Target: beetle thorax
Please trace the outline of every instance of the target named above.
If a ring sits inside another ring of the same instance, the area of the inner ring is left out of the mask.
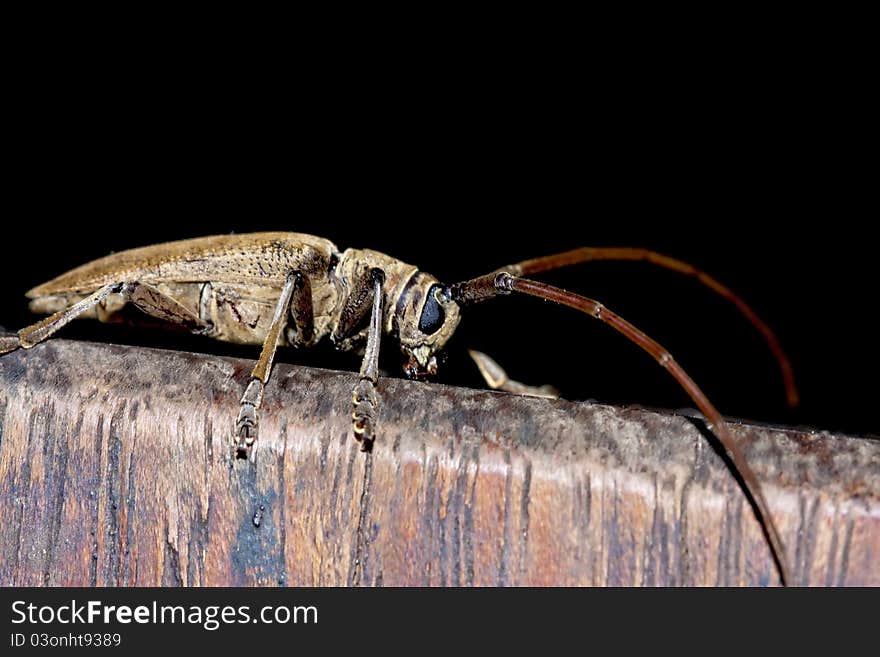
[[[409,359],[406,372],[413,377],[436,372],[435,354],[443,347],[454,332],[459,322],[459,310],[457,304],[444,296],[439,281],[429,274],[420,271],[414,266],[372,250],[347,249],[341,255],[335,274],[336,282],[341,291],[337,312],[340,313],[345,299],[357,286],[358,282],[369,276],[370,270],[378,268],[384,272],[383,297],[383,332],[398,340],[401,350]]]

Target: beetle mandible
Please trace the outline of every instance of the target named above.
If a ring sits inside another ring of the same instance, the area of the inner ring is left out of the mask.
[[[754,509],[766,535],[783,583],[789,579],[784,547],[756,478],[718,411],[666,349],[625,320],[596,301],[523,276],[600,259],[643,261],[693,277],[733,303],[762,334],[781,366],[789,403],[794,406],[798,399],[790,364],[770,328],[733,292],[694,266],[654,252],[635,248],[580,248],[503,267],[483,276],[448,286],[414,266],[376,251],[350,248],[342,252],[329,240],[300,233],[270,232],[196,238],[127,250],[85,264],[28,291],[32,311],[50,316],[14,334],[0,337],[0,354],[36,345],[79,316],[111,321],[127,303],[152,316],[218,340],[263,346],[242,398],[234,429],[235,455],[246,458],[257,436],[257,416],[278,345],[308,347],[327,337],[341,350],[362,349],[364,353],[359,378],[353,392],[353,433],[365,451],[371,448],[376,437],[379,398],[376,389],[381,334],[393,336],[406,358],[405,371],[411,379],[436,374],[438,354],[459,325],[461,307],[511,293],[533,296],[574,308],[606,323],[642,348],[670,373],[692,399],[723,446],[754,500]],[[498,365],[483,354],[472,352],[488,384],[523,393],[533,389],[508,380]]]

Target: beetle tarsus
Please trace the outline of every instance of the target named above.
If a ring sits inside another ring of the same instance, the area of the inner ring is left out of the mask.
[[[236,454],[237,458],[247,458],[249,449],[254,442],[257,436],[257,419],[256,408],[250,404],[242,404],[235,427],[236,443]]]
[[[0,355],[14,351],[20,347],[21,343],[18,335],[12,334],[14,335],[8,335],[0,336]]]
[[[355,388],[353,395],[353,411],[352,416],[354,437],[361,445],[361,449],[366,452],[371,450],[375,437],[375,427],[379,401],[374,382],[367,378],[361,378]]]
[[[262,400],[264,384],[259,379],[253,378],[247,387],[241,399],[238,417],[235,424],[236,452],[238,458],[247,458],[249,449],[257,438],[257,412]]]

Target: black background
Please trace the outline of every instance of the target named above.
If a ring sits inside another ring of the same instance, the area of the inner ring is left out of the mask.
[[[701,267],[742,295],[775,330],[792,360],[803,397],[801,409],[787,410],[779,373],[766,344],[734,308],[693,281],[646,265],[596,263],[544,278],[598,299],[669,348],[722,412],[730,416],[858,433],[877,433],[874,401],[877,375],[875,239],[871,231],[878,215],[867,168],[862,165],[864,107],[856,84],[806,68],[799,73],[735,61],[673,71],[641,61],[638,72],[519,70],[499,76],[482,69],[463,79],[425,80],[420,74],[348,86],[339,80],[250,79],[240,70],[227,80],[218,70],[206,76],[192,64],[167,77],[150,75],[149,61],[124,71],[87,71],[55,59],[17,81],[7,138],[0,296],[0,323],[13,329],[30,322],[24,291],[82,262],[130,247],[204,234],[274,230],[306,232],[330,238],[340,247],[370,247],[409,261],[447,281],[468,278],[509,262],[584,245],[638,246],[655,249]],[[439,380],[480,386],[465,348],[486,350],[523,382],[555,384],[570,398],[670,408],[690,407],[690,401],[650,358],[599,322],[534,300],[507,298],[468,310]],[[67,336],[257,356],[258,349],[240,349],[202,339],[170,337],[84,323],[64,330]],[[288,352],[281,359],[357,369],[356,358],[322,353],[314,358]],[[398,373],[398,351],[386,342],[382,366]]]

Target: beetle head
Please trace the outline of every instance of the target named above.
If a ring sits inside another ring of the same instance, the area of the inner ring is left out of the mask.
[[[430,275],[422,272],[417,272],[412,275],[398,299],[393,320],[402,352],[409,359],[405,366],[405,372],[409,378],[424,378],[435,374],[437,370],[436,354],[446,343],[454,332],[460,320],[459,305],[451,299],[437,279]]]

